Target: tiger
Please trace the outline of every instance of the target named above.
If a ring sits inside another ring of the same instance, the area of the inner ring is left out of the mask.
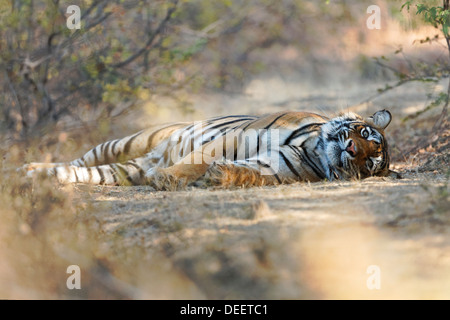
[[[67,163],[31,163],[22,167],[29,177],[42,173],[46,176],[53,177],[60,183],[82,183],[102,185],[151,185],[157,190],[176,190],[189,186],[207,186],[240,187],[275,185],[296,182],[310,182],[361,179],[373,176],[387,176],[391,174],[389,153],[384,131],[392,119],[391,112],[383,109],[366,118],[352,112],[341,113],[331,118],[311,112],[285,111],[261,116],[239,115],[221,116],[202,121],[172,123],[149,128],[120,139],[111,140],[96,146],[79,158]]]

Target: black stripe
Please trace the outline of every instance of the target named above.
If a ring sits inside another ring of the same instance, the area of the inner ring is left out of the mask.
[[[263,129],[268,129],[279,119],[286,115],[288,113],[284,113],[282,114],[277,117],[268,125]]]
[[[280,154],[283,159],[288,167],[291,171],[293,173],[300,179],[302,179],[302,178],[295,168],[294,168],[292,164],[288,159],[283,153],[280,149]]]
[[[168,128],[166,127],[159,129],[154,132],[148,137],[147,141],[147,145],[145,153],[149,152],[151,149],[151,147],[153,143],[153,141],[156,135],[157,134],[164,129]]]
[[[114,184],[117,184],[117,181],[116,174],[112,167],[110,166],[109,170],[111,175],[113,178]]]
[[[257,140],[256,155],[259,156],[260,142],[260,133],[258,132]]]
[[[128,171],[124,168],[123,168],[121,164],[115,164],[116,170],[122,179],[123,178],[124,178],[128,180],[129,182],[133,183],[132,179],[129,175]]]
[[[308,164],[314,172],[319,178],[323,179],[326,177],[317,166],[311,159],[308,154],[306,150],[302,149],[302,150],[304,154],[304,158],[307,162]]]
[[[99,167],[96,168],[100,176],[100,180],[99,184],[101,185],[105,184],[105,177],[103,172],[101,168]]]
[[[137,136],[141,134],[141,132],[139,132],[137,133],[131,137],[130,138],[127,142],[124,147],[123,153],[126,155],[129,153],[131,146],[131,145],[133,141]]]
[[[162,131],[175,126],[175,127],[180,125],[179,123],[175,123],[175,124],[170,125],[159,129],[155,131],[148,137],[147,142],[147,146],[145,150],[145,153],[148,153],[152,148],[153,141],[156,135]],[[189,126],[184,129],[185,130],[189,130],[194,126],[192,125]],[[172,132],[171,135],[173,132],[172,130]]]
[[[300,161],[303,161],[304,160],[302,155],[299,150],[295,147],[291,145],[287,145],[293,150],[293,152],[296,154]]]
[[[282,182],[278,175],[277,174],[272,167],[268,164],[264,163],[259,160],[257,160],[257,164],[265,168],[270,168],[273,174],[273,175],[277,180],[279,184],[282,184]]]
[[[263,135],[265,131],[264,130],[258,130],[257,139],[256,154],[259,155],[260,146],[261,142],[261,131]],[[269,143],[270,143],[271,139],[271,134],[272,130],[268,130],[267,133],[268,137],[266,142]],[[270,153],[270,148],[268,150]],[[266,146],[269,147],[269,145]]]
[[[248,124],[244,127],[241,129],[243,130],[247,129],[249,126],[259,119],[260,118],[257,118],[253,120],[248,122]]]
[[[226,159],[227,153],[227,144],[226,137],[222,135],[221,136],[223,137],[222,142],[222,157],[225,157]],[[217,150],[213,149],[211,153],[211,157],[212,156],[212,152],[214,152],[214,156],[212,157],[216,157],[217,156],[215,152]]]
[[[144,170],[137,164],[132,160],[129,161],[125,163],[134,167],[138,170],[140,177],[142,178],[145,174]]]
[[[383,150],[382,155],[382,160],[380,165],[380,169],[383,169],[387,166],[385,165],[389,165],[387,161],[387,152],[384,148]]]
[[[288,146],[295,152],[301,162],[306,162],[306,163],[314,172],[318,177],[322,179],[325,178],[321,171],[317,166],[311,159],[306,151],[297,147],[295,147],[291,145]],[[303,154],[299,151],[302,150]]]
[[[238,125],[232,128],[222,128],[219,130],[221,133],[220,135],[214,136],[213,135],[214,139],[210,139],[205,141],[203,140],[203,136],[210,130],[214,130],[227,125],[238,122],[250,120],[252,120],[247,118],[248,119],[240,119],[226,122],[219,124],[217,124],[211,127],[203,129],[201,133],[202,138],[202,142],[201,145],[203,145],[207,143],[212,141],[218,137],[223,136],[225,135],[227,131],[230,131],[240,126],[241,125]],[[193,143],[191,142],[192,150],[193,148]],[[193,139],[197,139],[197,137],[193,137]]]
[[[76,183],[80,182],[79,181],[78,174],[77,176],[76,168],[72,167],[72,169],[74,172],[75,177],[76,179]]]
[[[283,113],[283,114],[277,117],[268,125],[264,128],[266,130],[270,128],[276,121],[287,114],[288,113]],[[258,132],[257,141],[256,154],[259,155],[260,143],[260,132]]]
[[[222,137],[222,157],[225,157],[226,159],[230,159],[228,158],[227,157],[227,153],[228,145],[226,133],[227,132],[227,128],[224,128],[220,129],[220,135],[217,137]],[[216,156],[215,152],[215,148],[214,151],[214,156]],[[233,157],[234,159],[234,156]]]
[[[190,130],[194,128],[194,124],[192,124],[185,128],[183,133],[182,135],[183,137],[186,132],[187,134],[185,138],[186,138],[186,143],[188,140],[190,135],[191,143],[191,147],[190,152],[186,152],[186,154],[188,154],[193,151],[193,143],[192,138],[193,140],[193,134],[195,130],[192,131],[192,133],[189,133]]]
[[[282,182],[278,175],[275,173],[274,174],[274,175],[277,180],[279,184],[282,184]]]
[[[87,167],[88,174],[89,178],[88,177],[88,182],[92,182],[92,169],[91,167]]]
[[[107,164],[111,162],[110,159],[108,152],[109,147],[112,141],[110,141],[106,143],[103,153],[104,153],[104,163]]]
[[[233,153],[234,151],[233,160],[235,161],[237,160],[239,144],[238,141],[239,141],[239,137],[238,136],[234,136],[233,139]]]
[[[271,168],[270,165],[263,162],[259,160],[257,160],[257,164],[263,167],[267,168]]]
[[[99,163],[99,161],[97,155],[96,149],[98,147],[95,147],[94,149],[93,147],[94,161],[94,165],[98,165]]]
[[[311,123],[293,131],[290,136],[286,139],[284,143],[285,145],[289,144],[292,140],[299,137],[304,134],[311,133],[309,132],[315,131],[316,127],[312,130],[304,132],[301,132],[314,126],[315,127],[320,126],[323,124],[315,123]]]
[[[239,128],[240,125],[243,125],[241,124],[238,125],[231,128],[224,128],[219,131],[223,132],[223,135],[225,135],[232,131],[237,130],[235,129]]]
[[[247,118],[251,117],[249,118],[253,119],[258,117],[255,117],[247,115],[231,115],[229,116],[225,116],[213,118],[208,120],[209,121],[211,121],[211,123],[215,121],[217,121],[229,118]]]
[[[205,130],[217,129],[218,128],[231,124],[238,122],[250,120],[253,120],[250,118],[246,118],[242,119],[239,119],[222,123],[218,124],[208,128],[205,128]]]
[[[195,139],[191,138],[190,143],[190,151],[193,152],[194,150],[195,145],[194,140]]]
[[[118,139],[116,140],[115,140],[111,147],[111,151],[114,156],[116,156],[115,152],[115,148],[118,143],[120,140]]]

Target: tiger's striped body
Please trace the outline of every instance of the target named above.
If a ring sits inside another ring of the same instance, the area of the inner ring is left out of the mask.
[[[25,167],[30,175],[43,170],[63,183],[75,182],[114,185],[129,184],[133,185],[150,184],[159,189],[175,189],[187,183],[201,184],[244,185],[256,185],[275,184],[296,181],[313,181],[343,179],[356,176],[363,177],[371,175],[387,175],[389,162],[383,130],[390,121],[390,114],[386,111],[380,111],[367,120],[351,113],[331,119],[314,113],[298,112],[282,112],[260,117],[252,116],[226,116],[199,122],[187,123],[177,123],[145,130],[124,138],[106,142],[95,147],[80,158],[68,163],[55,163],[47,164],[33,163]],[[370,138],[360,138],[362,130],[370,131]],[[366,165],[369,160],[373,162],[371,168]],[[364,159],[358,159],[358,155],[364,155]]]

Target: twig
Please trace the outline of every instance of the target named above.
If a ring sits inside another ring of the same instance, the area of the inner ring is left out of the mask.
[[[409,78],[398,81],[397,83],[391,86],[389,86],[383,89],[379,89],[378,93],[373,95],[362,101],[358,104],[356,105],[361,105],[369,102],[389,91],[403,85],[407,83],[416,81],[429,82],[436,82],[440,79],[437,78],[429,77],[428,78],[422,77],[416,77],[412,78]]]
[[[27,124],[24,117],[25,115],[25,113],[22,104],[21,104],[16,91],[15,90],[11,82],[8,74],[6,70],[7,69],[3,69],[5,77],[6,80],[9,88],[13,95],[14,99],[16,102],[19,108],[22,120],[21,118],[21,120],[23,127],[26,128],[27,126]]]
[[[393,67],[386,64],[380,62],[378,58],[377,57],[375,63],[378,65],[391,71],[394,72],[394,73],[404,77],[406,77],[408,76],[404,73],[394,68]]]
[[[151,35],[144,46],[135,53],[125,60],[121,62],[112,65],[111,67],[116,68],[121,68],[127,65],[132,62],[151,48],[154,40],[159,34],[161,34],[164,29],[165,26],[171,18],[177,7],[178,1],[179,0],[176,0],[172,2],[173,6],[167,10],[166,16],[165,17],[160,23],[156,29]]]

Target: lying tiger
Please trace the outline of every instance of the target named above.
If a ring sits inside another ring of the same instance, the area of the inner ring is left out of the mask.
[[[68,163],[33,163],[24,166],[30,176],[43,171],[49,176],[54,176],[60,183],[86,183],[106,185],[137,185],[148,184],[159,190],[173,190],[187,185],[256,186],[279,184],[297,181],[314,181],[373,177],[390,175],[388,146],[384,134],[384,129],[390,124],[392,116],[388,110],[382,110],[365,119],[351,112],[343,114],[331,119],[314,113],[300,112],[281,112],[260,117],[240,115],[218,117],[205,121],[189,123],[176,123],[141,131],[131,136],[103,143],[90,150],[80,158]]]

